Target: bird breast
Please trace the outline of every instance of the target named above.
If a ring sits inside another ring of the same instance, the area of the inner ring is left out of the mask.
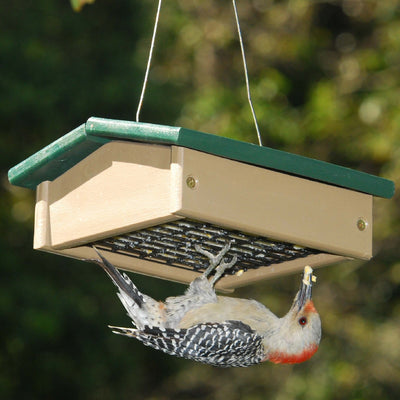
[[[179,328],[185,329],[200,323],[209,322],[222,322],[230,320],[240,321],[248,325],[254,330],[261,332],[269,328],[277,323],[279,319],[269,310],[262,304],[254,300],[231,298],[218,295],[217,302],[212,303],[208,303],[197,308],[192,309],[185,314],[179,323]]]

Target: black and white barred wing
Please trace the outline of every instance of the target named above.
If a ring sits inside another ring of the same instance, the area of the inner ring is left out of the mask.
[[[244,367],[259,363],[265,358],[265,355],[261,337],[247,325],[239,321],[227,321],[223,323],[202,323],[186,329],[161,329],[157,327],[146,327],[142,330],[123,328],[111,327],[115,333],[133,337],[141,341],[146,345],[162,351],[168,354],[193,360],[221,367]]]

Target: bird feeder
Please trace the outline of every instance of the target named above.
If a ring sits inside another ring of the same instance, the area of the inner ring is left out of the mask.
[[[94,258],[93,243],[117,267],[143,274],[180,282],[190,282],[204,270],[208,261],[195,250],[195,243],[212,252],[218,252],[229,240],[232,244],[228,256],[237,255],[238,261],[231,274],[220,279],[218,287],[227,290],[256,281],[302,270],[308,264],[314,268],[350,258],[369,260],[372,256],[373,196],[391,198],[394,192],[394,182],[364,173],[324,162],[268,148],[182,128],[135,122],[95,118],[90,118],[87,122],[36,153],[9,171],[9,179],[12,184],[36,190],[34,249],[81,259]]]

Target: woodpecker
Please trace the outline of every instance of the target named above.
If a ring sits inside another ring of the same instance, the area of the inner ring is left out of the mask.
[[[146,345],[169,354],[220,367],[246,367],[266,361],[285,364],[300,363],[309,359],[317,351],[321,336],[321,321],[311,298],[312,284],[316,279],[310,266],[305,267],[300,287],[287,314],[280,319],[262,304],[254,300],[228,297],[216,295],[214,285],[226,271],[238,261],[235,255],[229,262],[223,258],[231,247],[228,242],[216,256],[197,245],[195,250],[209,258],[209,266],[202,275],[193,280],[183,295],[168,298],[162,303],[140,292],[127,275],[116,268],[93,246],[100,259],[92,259],[104,269],[118,289],[118,296],[135,328],[109,326],[114,333],[137,339]]]

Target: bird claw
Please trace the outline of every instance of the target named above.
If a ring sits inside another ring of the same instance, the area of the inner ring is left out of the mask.
[[[208,258],[210,263],[210,266],[213,265],[213,267],[217,266],[228,251],[229,251],[231,244],[229,241],[220,251],[219,253],[215,255],[208,251],[204,249],[199,245],[197,244],[195,245],[195,249],[198,253],[202,254]]]
[[[211,283],[213,286],[224,273],[225,271],[236,264],[237,260],[237,256],[235,255],[234,255],[231,260],[232,261],[226,262],[222,261],[218,266],[216,269],[216,272],[214,276],[211,281]]]
[[[228,242],[219,252],[218,254],[214,255],[210,252],[202,248],[200,245],[196,244],[195,247],[196,251],[205,256],[209,259],[210,265],[203,274],[207,278],[210,273],[216,268],[216,274],[211,282],[214,283],[219,279],[226,269],[230,267],[236,263],[237,259],[235,255],[229,263],[224,263],[223,258],[229,250],[231,246],[231,242]]]

